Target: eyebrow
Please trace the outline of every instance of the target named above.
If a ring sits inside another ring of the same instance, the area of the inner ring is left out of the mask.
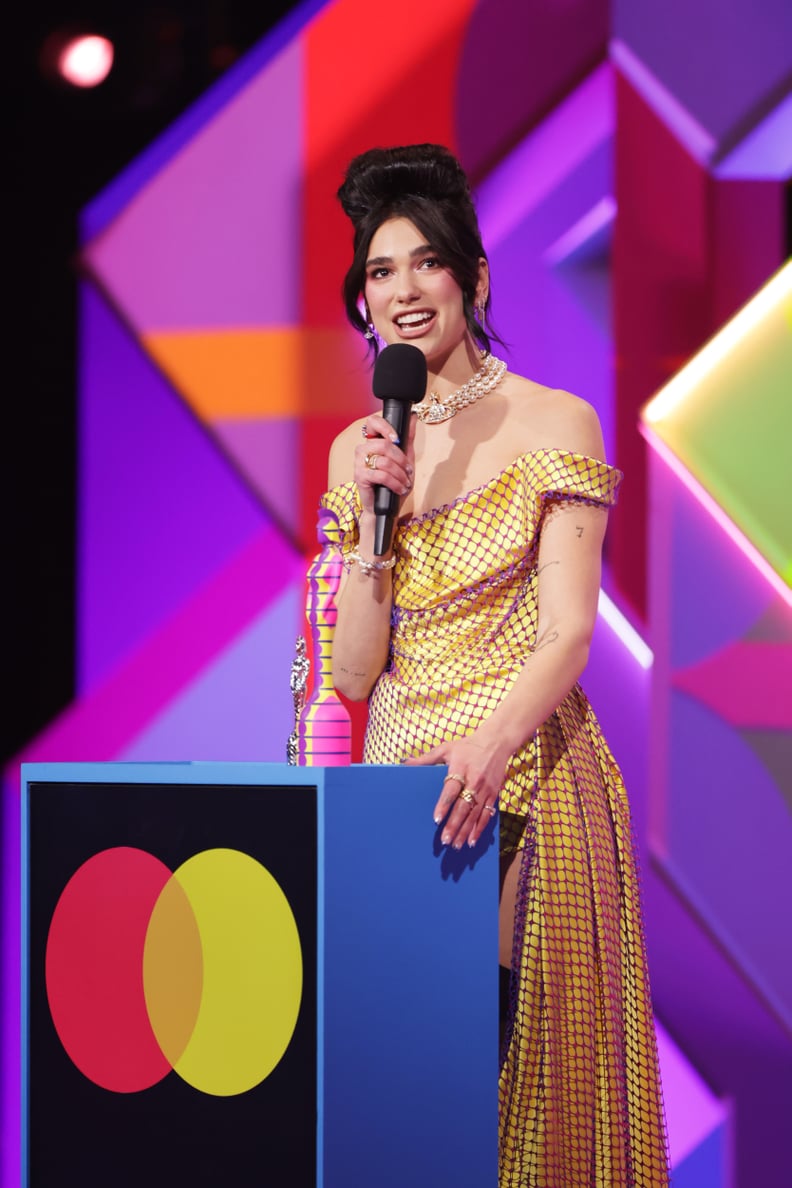
[[[417,246],[409,252],[410,259],[412,259],[435,250],[429,243]],[[366,267],[377,266],[393,263],[393,258],[388,256],[373,257],[366,261]]]

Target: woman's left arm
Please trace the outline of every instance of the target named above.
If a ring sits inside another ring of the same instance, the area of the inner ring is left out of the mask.
[[[490,819],[489,810],[496,804],[510,757],[527,742],[567,696],[585,668],[596,618],[601,574],[601,551],[607,523],[607,507],[559,499],[546,508],[541,527],[537,561],[538,622],[535,643],[511,689],[488,718],[469,736],[444,743],[411,763],[448,763],[449,771],[466,783],[448,779],[435,809],[436,822],[448,817],[442,833],[443,842],[459,848],[466,842],[474,846]],[[544,428],[549,443],[563,442],[568,451],[600,460],[605,458],[600,422],[592,406],[569,393],[555,392],[549,395],[550,408]],[[463,787],[469,789],[477,800],[472,806],[458,798]]]
[[[537,563],[538,624],[535,645],[508,694],[474,733],[441,745],[411,762],[422,764],[447,763],[449,771],[464,778],[464,786],[477,797],[472,808],[462,801],[456,804],[446,822],[441,841],[460,849],[465,842],[474,846],[491,817],[485,806],[496,804],[510,757],[533,736],[536,730],[553,712],[576,683],[585,668],[597,612],[601,570],[601,552],[608,512],[600,507],[560,502],[547,509],[541,532]],[[435,809],[435,820],[442,821],[460,795],[461,784],[448,779]]]

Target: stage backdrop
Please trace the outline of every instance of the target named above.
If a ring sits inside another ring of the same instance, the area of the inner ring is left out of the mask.
[[[792,171],[792,21],[787,0],[717,3],[506,0],[402,0],[398,22],[361,0],[310,1],[296,10],[83,212],[80,340],[79,697],[19,758],[38,760],[282,759],[292,723],[288,676],[296,634],[303,629],[303,573],[315,546],[315,511],[333,434],[372,405],[363,345],[343,323],[338,287],[349,256],[349,233],[334,196],[350,155],[374,144],[439,140],[458,152],[474,180],[493,272],[494,315],[515,369],[588,398],[601,413],[610,460],[627,472],[621,503],[611,519],[601,621],[585,682],[628,779],[644,873],[649,947],[677,1188],[780,1187],[792,1162],[792,970],[779,905],[790,901],[792,735],[787,688],[792,639],[788,502],[792,420],[789,410],[790,297],[782,273],[769,298],[760,296],[786,257],[784,204]],[[5,774],[3,842],[3,1185],[17,1184],[17,762]],[[715,364],[702,348],[721,328],[723,365],[739,390],[705,384]],[[648,403],[694,363],[665,406]]]

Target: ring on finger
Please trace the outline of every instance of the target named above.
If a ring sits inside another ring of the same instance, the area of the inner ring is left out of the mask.
[[[484,804],[483,809],[491,816],[489,817],[493,817],[497,814],[497,809],[495,804]]]
[[[369,436],[367,424],[364,422],[361,428],[362,430],[362,436],[367,440]]]
[[[377,467],[378,454],[370,452],[365,457],[364,462],[365,466],[370,469],[375,470]]]
[[[464,801],[471,806],[475,805],[477,802],[474,792],[470,789],[463,787],[459,794],[458,798]]]
[[[444,783],[451,780],[459,782],[461,788],[464,788],[465,784],[464,776],[454,773],[449,773],[445,778]]]

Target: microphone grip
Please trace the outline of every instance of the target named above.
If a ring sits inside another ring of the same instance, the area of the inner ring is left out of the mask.
[[[388,552],[391,546],[394,523],[398,507],[399,499],[395,492],[384,486],[378,486],[375,491],[374,499],[375,521],[375,534],[374,553],[377,558]],[[407,436],[412,402],[391,397],[386,397],[383,402],[383,416],[398,435],[399,443],[403,449]]]
[[[389,512],[377,512],[375,520],[375,530],[374,553],[375,557],[380,557],[389,551],[391,546],[395,515]],[[393,492],[387,492],[392,496]]]

